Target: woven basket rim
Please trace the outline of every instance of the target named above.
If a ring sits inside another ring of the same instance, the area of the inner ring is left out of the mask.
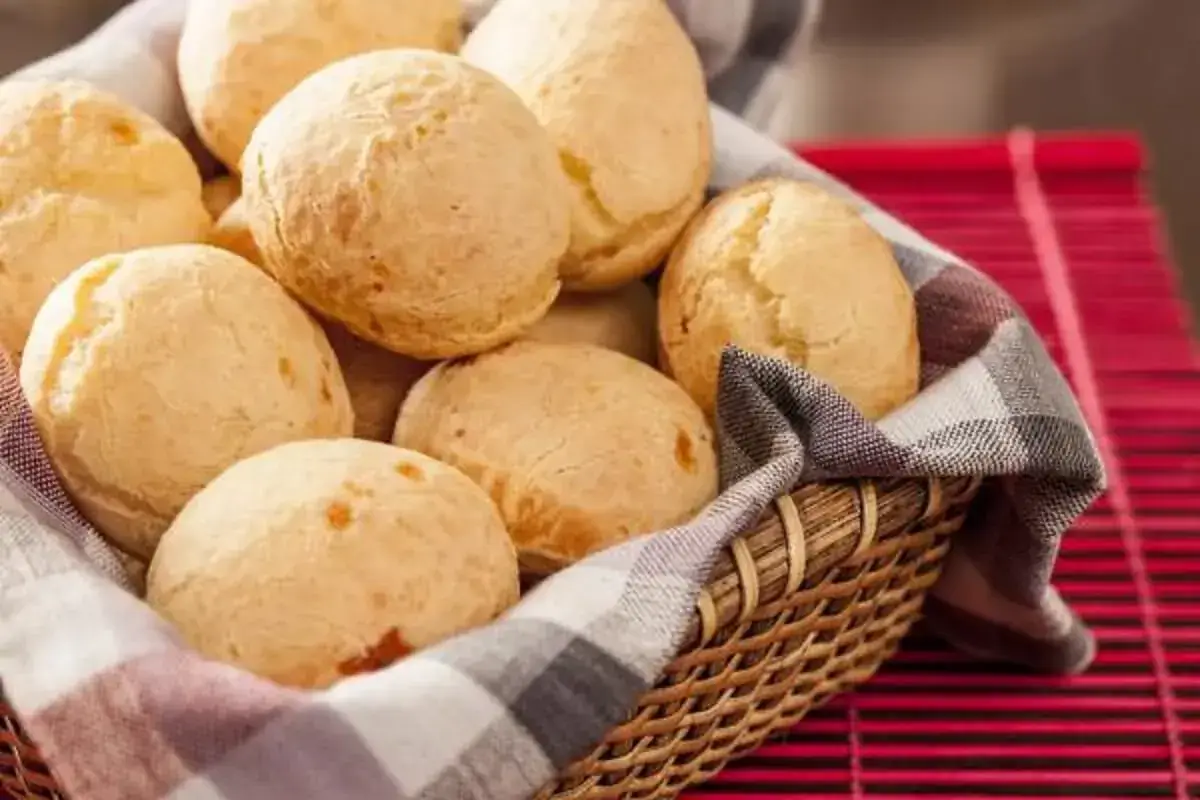
[[[797,591],[807,576],[818,570],[832,568],[863,553],[878,539],[918,523],[932,521],[948,510],[972,500],[984,482],[983,476],[934,476],[923,478],[851,479],[799,484],[775,499],[758,520],[732,540],[718,560],[698,600],[696,622],[679,654],[702,648],[722,626],[747,619],[758,608]],[[853,497],[860,524],[825,536],[810,536],[811,527],[804,523],[801,509],[821,505],[836,496]],[[893,491],[917,485],[923,486],[924,507],[916,517],[887,518],[880,506]],[[888,530],[880,531],[880,519],[884,519]],[[785,565],[781,581],[780,564]]]
[[[978,477],[836,481],[798,486],[770,505],[757,522],[730,543],[701,596],[690,638],[653,688],[644,694],[626,721],[612,729],[591,753],[577,760],[538,795],[538,800],[664,799],[711,777],[729,761],[751,750],[775,732],[783,731],[840,691],[866,681],[887,658],[919,615],[924,597],[937,578],[953,533],[962,525],[968,505],[984,482]]]

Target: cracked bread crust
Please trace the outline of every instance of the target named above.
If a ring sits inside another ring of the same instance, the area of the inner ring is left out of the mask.
[[[293,299],[261,271],[236,256],[206,245],[177,245],[97,258],[74,272],[53,291],[36,317],[20,372],[21,383],[49,456],[65,487],[85,516],[118,547],[143,560],[152,556],[159,537],[186,501],[224,468],[242,458],[289,440],[350,435],[353,424],[351,405],[333,352],[322,331]]]
[[[659,289],[659,338],[663,365],[711,417],[715,412],[721,351],[730,342],[749,351],[782,358],[826,380],[870,419],[879,419],[917,394],[920,368],[914,298],[887,243],[848,205],[814,185],[782,179],[753,182],[719,196],[688,228],[667,264]]]
[[[500,0],[469,36],[462,49],[466,59],[496,75],[516,91],[550,133],[573,193],[571,248],[561,268],[565,288],[574,291],[607,290],[647,274],[659,265],[683,228],[702,203],[712,161],[711,130],[703,68],[693,45],[663,0]]]
[[[718,477],[713,434],[702,413],[680,387],[652,368],[619,353],[587,345],[520,341],[482,355],[439,365],[417,383],[402,406],[393,441],[457,467],[485,488],[499,507],[527,572],[544,573],[631,538],[685,522],[716,496]]]
[[[149,570],[147,599],[199,652],[288,686],[311,688],[330,686],[341,678],[378,668],[470,628],[489,623],[519,599],[517,555],[495,507],[484,492],[460,472],[417,453],[374,442],[336,439],[285,444],[231,466],[188,503],[165,535]]]
[[[552,144],[533,115],[495,78],[451,55],[414,50],[377,52],[342,61],[306,79],[264,118],[247,149],[244,191],[247,219],[267,270],[305,304],[345,326],[358,337],[404,355],[429,360],[478,353],[518,337],[544,316],[559,292],[558,265],[569,244],[569,192]]]
[[[178,52],[178,71],[183,97],[200,138],[212,153],[235,172],[239,172],[241,156],[256,125],[275,103],[308,75],[343,58],[375,50],[404,47],[457,51],[461,39],[462,11],[460,0],[206,0],[189,4]]]
[[[147,246],[203,241],[212,222],[201,200],[201,177],[185,146],[150,116],[83,82],[12,79],[0,84],[0,291],[4,312],[0,317],[0,345],[19,362],[34,316],[54,286],[80,265],[101,255]]]

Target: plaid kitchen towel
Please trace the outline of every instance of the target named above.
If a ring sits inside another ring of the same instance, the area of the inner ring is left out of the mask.
[[[1094,445],[1068,387],[1017,307],[989,280],[754,131],[735,116],[714,106],[715,190],[771,174],[814,180],[851,199],[890,242],[917,297],[925,386],[919,397],[877,424],[869,423],[823,382],[789,365],[732,348],[724,354],[718,416],[724,491],[694,522],[598,554],[548,580],[496,623],[410,657],[378,673],[354,677],[320,693],[285,689],[186,650],[171,629],[128,592],[113,554],[67,501],[42,450],[10,364],[0,357],[0,676],[5,694],[75,800],[302,800],[333,797],[506,800],[528,797],[620,721],[681,645],[700,590],[719,550],[795,482],[847,476],[994,475],[955,544],[926,609],[931,622],[948,640],[973,653],[1060,672],[1081,671],[1093,657],[1092,638],[1048,582],[1060,536],[1102,488],[1103,474]]]

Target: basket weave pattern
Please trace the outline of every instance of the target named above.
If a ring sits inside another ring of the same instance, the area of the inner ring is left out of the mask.
[[[924,594],[937,578],[952,533],[961,526],[966,508],[981,484],[975,478],[813,484],[780,498],[751,530],[734,541],[718,561],[708,587],[702,595],[688,645],[626,722],[614,729],[596,750],[567,769],[559,780],[539,795],[540,800],[599,800],[669,798],[717,773],[728,761],[754,749],[769,736],[791,727],[814,707],[869,678],[892,653],[919,615]],[[49,768],[0,698],[0,787],[20,800],[63,797]]]

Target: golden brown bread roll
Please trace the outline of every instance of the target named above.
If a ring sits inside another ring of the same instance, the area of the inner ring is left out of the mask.
[[[876,420],[912,397],[918,390],[919,356],[914,299],[886,240],[865,223],[852,207],[812,184],[773,178],[749,184],[721,195],[693,222],[672,255],[659,286],[659,326],[664,366],[710,415],[715,410],[720,354],[728,342],[753,352],[779,357],[807,370],[834,386],[867,417]]]
[[[400,406],[412,387],[434,364],[417,360],[389,351],[357,338],[335,323],[323,321],[322,325],[340,365],[354,411],[354,435],[359,438],[384,442],[391,441]]]
[[[651,365],[655,363],[657,347],[656,314],[656,300],[652,289],[640,280],[615,291],[582,293],[562,293],[544,318],[525,335],[526,339],[556,343],[573,343],[590,344],[619,352]]]
[[[573,188],[572,244],[561,271],[567,290],[612,289],[651,271],[659,264],[686,223],[702,203],[711,165],[711,135],[703,67],[689,38],[662,0],[500,0],[470,35],[463,47],[463,57],[512,85],[550,133]]]
[[[717,494],[718,479],[712,432],[699,409],[677,385],[648,366],[616,352],[591,346],[520,341],[482,355],[438,365],[416,384],[401,409],[394,442],[456,466],[484,487],[497,503],[527,571],[546,572],[637,535],[652,532],[688,520]]]
[[[212,229],[209,238],[211,244],[236,254],[257,266],[262,267],[262,258],[247,223],[245,201],[240,196],[227,207],[217,220]]]
[[[186,641],[203,655],[239,666],[281,684],[305,688],[326,687],[342,677],[382,668],[412,651],[492,620],[519,599],[516,553],[494,505],[484,492],[458,471],[419,454],[379,443],[345,439],[288,443],[232,465],[190,501],[167,531],[149,569],[147,602],[177,627]]]
[[[351,406],[336,360],[323,332],[289,296],[263,272],[234,255],[206,245],[176,245],[102,257],[82,266],[56,287],[36,316],[20,372],[21,383],[48,453],[64,485],[84,515],[117,546],[142,559],[149,559],[163,531],[189,498],[231,463],[280,443],[305,438],[350,436],[353,425]]]
[[[360,338],[414,358],[434,359],[480,352],[517,337],[545,314],[559,291],[557,265],[568,245],[569,217],[566,182],[545,132],[516,96],[496,79],[452,56],[429,51],[392,50],[352,57],[311,75],[272,109],[259,125],[246,152],[244,197],[248,222],[267,269],[286,288],[321,315],[336,320]]]
[[[137,247],[204,240],[211,222],[201,199],[201,178],[185,147],[152,118],[115,97],[79,82],[11,80],[0,82],[0,307],[0,345],[18,361],[35,314],[53,287],[74,269],[96,256]]]
[[[200,137],[209,150],[234,172],[240,172],[240,159],[255,126],[275,103],[309,74],[348,56],[380,49],[408,47],[456,50],[461,40],[462,10],[459,0],[206,0],[190,4],[178,50],[179,80],[186,105]]]
[[[210,216],[214,220],[219,219],[229,206],[233,204],[240,196],[241,190],[240,179],[232,175],[221,175],[205,182],[202,187],[202,200]]]

